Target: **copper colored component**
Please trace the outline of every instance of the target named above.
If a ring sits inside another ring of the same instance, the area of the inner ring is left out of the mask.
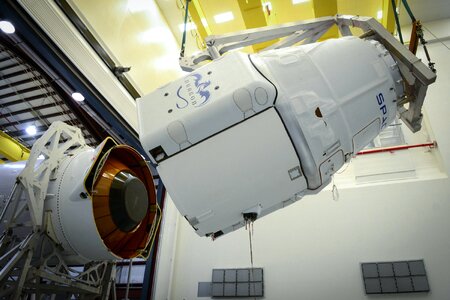
[[[414,54],[416,54],[418,46],[419,40],[418,33],[419,29],[421,32],[421,25],[420,21],[414,21],[412,25],[412,29],[411,34],[409,45],[409,50]]]
[[[132,258],[137,256],[147,245],[150,239],[150,231],[155,215],[156,195],[152,176],[148,167],[142,156],[129,146],[119,145],[111,149],[95,183],[92,193],[93,212],[98,232],[107,248],[116,255],[122,258]],[[140,210],[145,210],[145,214],[140,211],[133,211],[133,209]]]

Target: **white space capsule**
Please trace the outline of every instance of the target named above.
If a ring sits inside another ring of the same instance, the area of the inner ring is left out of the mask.
[[[368,144],[385,127],[392,122],[396,114],[396,101],[403,95],[403,84],[397,65],[389,53],[379,42],[346,37],[318,43],[269,51],[251,55],[236,52],[228,54],[210,63],[138,100],[140,136],[143,147],[150,154],[167,189],[178,209],[200,236],[207,235],[218,236],[244,226],[244,214],[252,214],[260,217],[292,203],[308,193],[316,193],[329,183],[331,176],[353,155]]]

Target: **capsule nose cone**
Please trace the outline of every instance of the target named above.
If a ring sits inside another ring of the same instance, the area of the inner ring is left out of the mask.
[[[142,181],[136,177],[132,176],[126,180],[123,195],[125,206],[125,210],[128,217],[134,221],[139,223],[145,217],[148,206],[148,193]]]
[[[119,258],[133,258],[143,253],[155,233],[153,229],[157,221],[156,215],[157,209],[155,189],[151,172],[142,156],[130,146],[119,145],[111,148],[97,169],[90,171],[97,175],[92,190],[92,198],[93,212],[97,230],[105,246]]]
[[[144,184],[140,179],[125,171],[119,171],[112,181],[109,195],[110,199],[109,203],[112,218],[117,227],[123,231],[128,232],[134,229],[145,217],[148,207],[148,192]]]

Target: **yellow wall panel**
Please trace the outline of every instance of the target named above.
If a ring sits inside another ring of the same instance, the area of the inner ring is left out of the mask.
[[[391,0],[383,0],[382,4],[383,6],[383,12],[382,23],[385,28],[392,34],[394,33],[396,26],[395,21],[395,17]],[[397,8],[398,7],[398,3],[396,3]]]
[[[337,0],[312,0],[312,3],[315,17],[317,18],[322,17],[333,16],[337,14],[338,12]],[[339,34],[337,26],[333,26],[322,36],[320,40],[325,40],[329,38],[337,38]]]
[[[237,0],[199,0],[200,5],[205,13],[206,20],[211,30],[212,34],[217,35],[243,30],[246,28],[245,23],[242,17],[240,10],[239,5]],[[230,21],[222,23],[215,23],[214,16],[218,14],[224,13],[230,11],[233,13],[234,19]]]
[[[310,19],[314,18],[314,13],[311,1],[306,2],[293,5],[291,0],[271,0],[272,7],[272,11],[270,16],[268,16],[268,24],[272,25],[284,23]]]
[[[261,0],[238,0],[238,2],[240,9],[246,28],[247,29],[264,27],[268,25],[267,23],[266,14],[263,8]],[[272,41],[269,42],[261,43],[253,45],[253,51],[257,52],[271,45],[274,42]]]
[[[206,20],[203,10],[200,4],[199,0],[192,0],[190,4],[189,5],[189,13],[192,19],[195,23],[197,27],[197,29],[202,39],[203,39],[207,38],[205,37],[211,34],[211,32],[209,26],[207,22],[202,22],[202,19]]]
[[[69,0],[70,4],[79,10],[97,37],[115,57],[121,66],[132,66],[128,74],[141,91],[145,94],[179,77],[182,73],[178,63],[180,47],[174,37],[156,4],[151,0],[136,0],[132,1],[122,0]],[[130,6],[130,2],[136,4],[136,6]]]

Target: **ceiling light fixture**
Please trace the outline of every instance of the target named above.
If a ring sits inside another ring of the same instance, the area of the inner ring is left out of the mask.
[[[15,32],[15,28],[13,24],[11,22],[7,21],[0,21],[0,28],[3,32],[7,34],[11,34]]]
[[[377,13],[377,19],[380,20],[382,19],[383,15],[383,11],[381,10],[380,9]]]
[[[29,126],[24,130],[26,131],[28,135],[32,136],[36,135],[37,131],[37,129],[35,125],[31,125]]]
[[[222,23],[230,21],[234,19],[234,16],[232,12],[230,11],[228,12],[227,12],[215,15],[214,18],[215,22],[218,23]]]
[[[73,92],[75,93],[71,93],[73,94],[71,95],[74,100],[80,102],[84,101],[85,99],[85,98],[82,94],[78,92]]]
[[[295,5],[297,4],[309,2],[309,0],[292,0],[292,4]]]

